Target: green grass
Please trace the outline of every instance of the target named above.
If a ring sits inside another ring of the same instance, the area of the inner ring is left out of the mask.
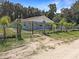
[[[15,31],[11,28],[6,28],[6,37],[12,37],[16,35]],[[0,29],[0,32],[3,36],[3,29]]]
[[[4,41],[1,40],[3,39],[0,39],[0,52],[5,52],[3,51],[11,50],[11,49],[19,47],[25,44],[26,43],[30,42],[31,32],[26,32],[22,31],[22,36],[23,40],[17,40],[17,38],[16,37],[14,38],[8,38]],[[12,31],[15,31],[12,29],[8,29],[10,28],[6,29],[6,33],[8,33],[5,35],[10,36],[15,35],[16,36],[16,33]],[[0,29],[0,33],[3,33],[3,31],[4,30]]]
[[[55,39],[56,40],[61,40],[65,42],[70,42],[79,38],[79,31],[70,31],[66,32],[62,31],[64,32],[59,31],[61,32],[56,32],[49,30],[45,30],[46,35],[50,37]],[[44,35],[42,30],[36,30],[32,32],[37,33],[43,35]]]
[[[22,31],[22,37],[25,38],[30,38],[32,35],[32,33],[27,31]]]
[[[79,37],[79,31],[72,31],[68,32],[62,32],[50,33],[46,35],[53,38],[54,38],[58,40],[68,41],[72,41],[78,39]]]
[[[18,47],[22,46],[30,42],[31,41],[30,38],[30,33],[24,33],[23,31],[22,36],[23,40],[19,40],[16,38],[9,38],[4,41],[0,41],[0,52],[4,52]]]
[[[8,39],[10,40],[6,40],[5,42],[0,41],[0,52],[4,52],[12,49],[15,48],[22,46],[24,43],[24,41],[18,41],[14,39]]]
[[[9,38],[4,42],[2,44],[2,41],[0,41],[0,52],[2,52],[13,49],[14,48],[15,48],[25,45],[27,43],[31,42],[32,40],[31,41],[32,35],[33,34],[29,31],[22,31],[22,36],[23,40],[20,40],[20,41],[15,38]],[[55,38],[57,40],[62,40],[66,42],[69,42],[75,40],[79,38],[79,31],[75,31],[65,32],[56,32],[56,33],[52,31],[47,31],[46,29],[47,36],[52,37],[50,38]],[[42,35],[43,31],[34,31],[34,33],[38,33]],[[11,33],[12,31],[8,29],[7,32],[7,33],[11,35]],[[1,30],[0,30],[1,33],[3,31]],[[16,34],[15,33],[15,35],[16,35]],[[33,37],[34,37],[34,36],[33,35]],[[35,36],[35,38],[36,38],[36,37]]]

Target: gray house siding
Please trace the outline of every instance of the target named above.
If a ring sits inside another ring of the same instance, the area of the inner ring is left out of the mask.
[[[48,18],[47,17],[43,15],[44,16],[38,16],[29,18],[23,19],[21,19],[22,27],[23,30],[33,30],[31,29],[36,30],[41,30],[45,29],[46,30],[50,30],[51,28],[51,26],[46,24],[49,24],[47,23],[54,22]],[[17,22],[17,20],[15,20],[15,22],[13,24]],[[14,27],[16,27],[15,25]]]
[[[51,29],[51,26],[47,25],[46,25],[42,22],[26,22],[24,23],[23,24],[23,29],[26,30],[33,30],[31,29],[36,30],[41,30],[46,29],[47,30]],[[32,26],[33,26],[33,27],[32,28]]]

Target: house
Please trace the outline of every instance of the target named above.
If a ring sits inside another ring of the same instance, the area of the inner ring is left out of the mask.
[[[54,22],[45,16],[37,16],[35,17],[28,18],[24,19],[21,19],[22,24],[22,28],[25,30],[32,30],[30,29],[37,30],[41,30],[46,29],[48,29],[46,30],[51,29],[51,25],[47,25],[49,24],[47,23]]]

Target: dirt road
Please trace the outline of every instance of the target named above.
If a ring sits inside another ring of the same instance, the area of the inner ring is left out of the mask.
[[[14,49],[6,52],[1,53],[0,55],[0,59],[79,59],[79,40],[74,40],[76,41],[69,43],[71,44],[65,44],[61,41],[51,40],[51,38],[44,36],[39,38],[42,40],[39,41],[37,40],[28,44],[29,45],[25,45],[19,48]],[[37,39],[39,39],[38,37]]]
[[[70,44],[62,45],[59,47],[53,50],[49,50],[48,52],[44,52],[37,55],[32,56],[31,59],[79,59],[79,40],[77,40],[75,41]]]

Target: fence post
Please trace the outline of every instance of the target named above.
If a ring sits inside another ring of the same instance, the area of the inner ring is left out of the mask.
[[[33,21],[31,21],[32,29],[31,28],[32,32],[32,36],[34,34],[33,27]]]
[[[43,34],[47,34],[45,32],[45,23],[47,22],[43,21]]]

